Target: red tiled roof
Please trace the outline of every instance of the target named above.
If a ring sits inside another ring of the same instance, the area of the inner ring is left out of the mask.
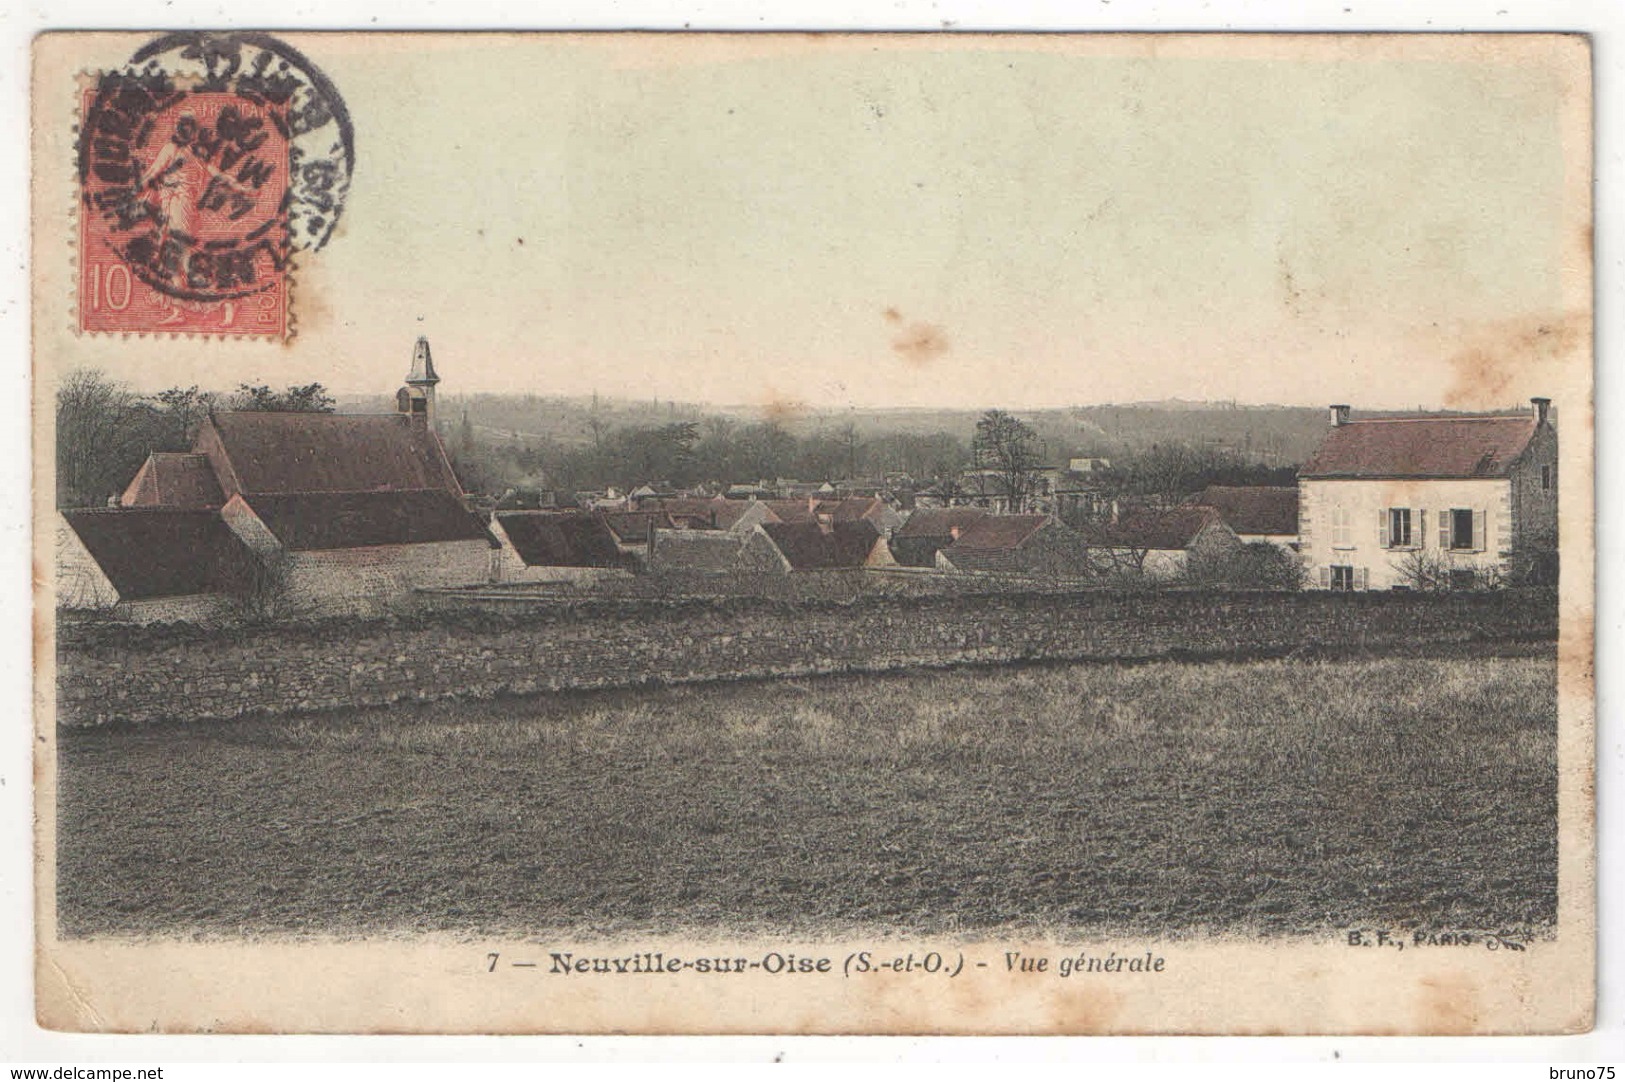
[[[713,573],[737,571],[743,542],[739,537],[723,531],[707,529],[698,530],[657,531],[649,565],[656,570]]]
[[[1298,531],[1298,489],[1294,486],[1225,486],[1211,485],[1189,501],[1193,504],[1212,508],[1218,511],[1225,524],[1238,534],[1265,535],[1296,535]]]
[[[121,504],[126,507],[146,506],[185,509],[205,509],[218,508],[224,504],[225,498],[207,455],[184,453],[152,453],[148,458],[121,497]]]
[[[408,491],[287,493],[244,496],[244,501],[278,540],[291,552],[394,545],[481,540],[491,544],[494,539],[460,499],[443,490],[421,489]]]
[[[764,523],[762,528],[789,563],[793,571],[846,569],[863,566],[880,535],[878,530],[869,520],[859,519],[852,521],[838,521],[827,531],[815,522]]]
[[[857,521],[884,506],[884,501],[876,497],[850,497],[789,500],[771,500],[761,501],[780,522],[815,522],[821,517],[827,517],[833,521]]]
[[[463,495],[438,439],[424,424],[404,414],[350,415],[317,413],[244,411],[213,414],[205,424],[194,449],[208,455],[227,495],[235,494],[394,491],[436,489]]]
[[[1109,547],[1155,550],[1181,550],[1187,548],[1204,528],[1213,524],[1223,524],[1218,510],[1205,506],[1186,505],[1163,509],[1142,509],[1123,514],[1117,521],[1093,524],[1085,528],[1085,535],[1092,544]]]
[[[920,509],[913,511],[894,535],[894,539],[909,539],[925,537],[952,537],[955,527],[962,531],[987,516],[988,512],[981,508],[959,507],[939,509]]]
[[[124,601],[233,592],[250,583],[255,562],[252,554],[215,511],[141,507],[63,511],[64,518]]]
[[[962,530],[958,538],[950,548],[954,550],[1008,550],[1018,548],[1052,520],[1049,516],[1038,514],[1019,515],[987,515]]]
[[[496,517],[513,548],[527,566],[620,568],[627,566],[631,558],[620,551],[602,513],[587,511],[535,512],[499,512]]]
[[[1507,476],[1512,464],[1527,447],[1537,425],[1532,415],[1496,416],[1423,416],[1357,419],[1332,428],[1313,457],[1300,470],[1300,478],[1490,478]]]
[[[732,528],[750,509],[751,501],[726,499],[719,497],[712,499],[690,498],[672,498],[652,501],[653,506],[673,517],[701,521],[711,528],[726,530]]]

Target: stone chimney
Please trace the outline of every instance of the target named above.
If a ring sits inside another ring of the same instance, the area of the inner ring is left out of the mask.
[[[1531,403],[1538,427],[1548,425],[1551,399],[1543,397],[1531,397]]]
[[[1330,423],[1332,427],[1340,427],[1347,424],[1350,418],[1350,406],[1343,404],[1335,404],[1330,407]]]

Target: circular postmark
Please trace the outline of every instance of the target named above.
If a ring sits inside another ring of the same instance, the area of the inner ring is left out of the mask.
[[[331,236],[344,205],[354,159],[354,131],[342,100],[329,80],[299,52],[267,34],[185,32],[162,36],[136,52],[122,69],[101,74],[87,91],[79,147],[79,177],[87,237],[150,288],[169,297],[196,302],[233,300],[279,287],[293,251],[320,249]]]

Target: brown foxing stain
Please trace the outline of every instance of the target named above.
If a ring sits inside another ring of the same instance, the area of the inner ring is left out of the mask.
[[[1048,994],[1048,1031],[1061,1034],[1096,1035],[1112,1032],[1112,1026],[1121,1013],[1119,994],[1102,985],[1094,987],[1073,988],[1059,987]]]
[[[935,325],[915,321],[891,341],[892,349],[900,355],[905,362],[917,366],[924,366],[947,352],[950,345],[942,329]]]
[[[1590,315],[1586,311],[1562,314],[1552,313],[1500,321],[1487,326],[1448,359],[1454,380],[1445,395],[1445,404],[1455,409],[1505,405],[1508,399],[1525,392],[1537,394],[1546,387],[1525,386],[1530,380],[1548,381],[1553,378],[1551,370],[1570,360],[1590,339]]]
[[[763,419],[768,423],[779,425],[790,423],[808,412],[808,406],[804,401],[783,396],[774,390],[769,389],[766,400],[762,408]]]
[[[1478,996],[1472,982],[1462,975],[1448,974],[1422,978],[1416,1017],[1418,1032],[1434,1035],[1462,1035],[1474,1033],[1480,1026],[1481,1014]]]
[[[887,322],[895,324],[902,322],[903,317],[900,311],[895,307],[888,307],[882,312],[883,317]]]

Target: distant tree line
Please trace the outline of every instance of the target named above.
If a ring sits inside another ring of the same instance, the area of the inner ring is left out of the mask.
[[[478,434],[466,415],[452,422],[446,441],[459,476],[469,492],[493,495],[522,488],[597,491],[663,481],[686,489],[705,482],[751,482],[787,478],[812,481],[908,476],[917,486],[952,483],[970,467],[998,475],[1018,498],[1031,490],[1037,468],[1067,463],[1046,460],[1043,445],[1029,425],[1006,410],[989,410],[982,415],[969,442],[952,433],[884,432],[861,435],[853,424],[825,427],[799,436],[773,420],[745,423],[725,416],[617,426],[593,423],[587,444]],[[64,378],[57,395],[58,503],[62,506],[98,505],[124,489],[149,453],[187,450],[209,410],[332,412],[336,401],[320,382],[277,388],[261,383],[244,383],[228,394],[185,386],[143,395],[95,370],[77,370]],[[1111,497],[1173,504],[1211,484],[1293,484],[1293,468],[1265,467],[1229,452],[1169,442],[1114,459],[1111,467],[1090,476]]]
[[[525,487],[591,491],[614,487],[624,491],[645,483],[666,482],[684,489],[706,482],[751,482],[784,478],[821,481],[903,474],[918,480],[956,475],[969,464],[971,456],[963,441],[949,434],[892,433],[861,440],[851,426],[819,430],[800,437],[775,422],[743,423],[715,415],[699,421],[678,421],[656,426],[628,426],[596,430],[589,446],[572,446],[544,440],[481,440],[466,421],[458,425],[450,445],[459,475],[470,490],[494,493]]]

